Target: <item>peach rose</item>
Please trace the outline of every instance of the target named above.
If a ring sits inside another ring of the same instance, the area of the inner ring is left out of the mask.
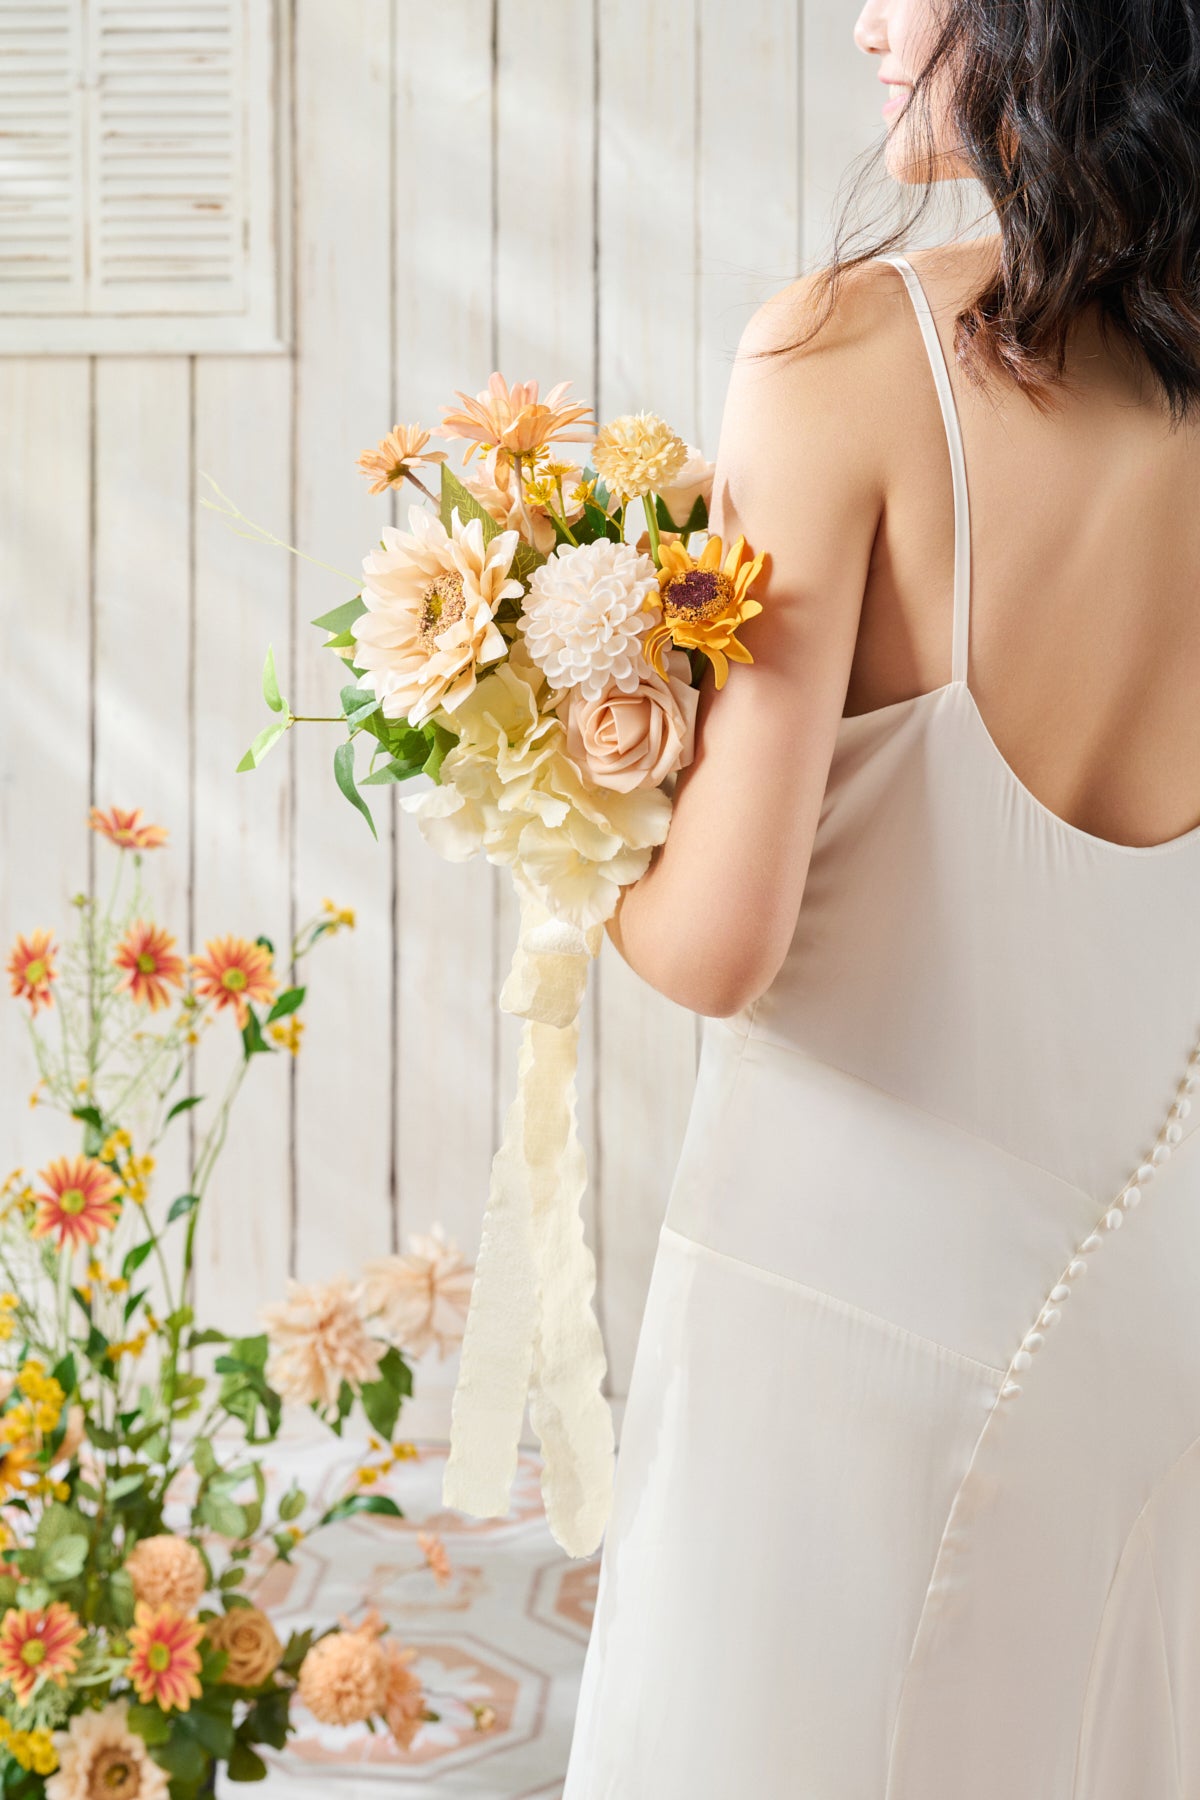
[[[633,691],[625,693],[611,685],[598,700],[590,701],[573,688],[560,704],[559,714],[566,726],[566,750],[581,772],[598,786],[625,793],[641,787],[659,786],[665,777],[690,764],[693,754],[698,690],[690,686],[688,658],[683,651],[671,650],[666,656],[667,678],[665,682],[647,665]]]
[[[206,1635],[214,1648],[227,1652],[227,1660],[220,1679],[224,1683],[255,1688],[265,1682],[277,1667],[282,1655],[282,1645],[268,1617],[257,1608],[238,1606],[206,1623]]]

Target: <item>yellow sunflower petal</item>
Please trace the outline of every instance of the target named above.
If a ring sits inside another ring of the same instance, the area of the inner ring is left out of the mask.
[[[714,535],[707,539],[698,562],[694,566],[707,570],[714,570],[720,567],[722,552],[722,542],[720,536]]]
[[[661,563],[660,578],[664,575],[673,576],[682,574],[694,566],[693,560],[681,541],[675,540],[664,542],[660,541],[660,553]]]

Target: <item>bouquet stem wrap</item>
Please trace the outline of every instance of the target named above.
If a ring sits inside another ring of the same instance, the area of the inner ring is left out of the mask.
[[[452,1408],[450,1449],[443,1482],[443,1502],[476,1517],[502,1516],[509,1508],[526,1400],[543,1456],[542,1490],[550,1531],[569,1556],[584,1557],[597,1549],[610,1513],[614,1464],[612,1412],[601,1390],[607,1363],[593,1306],[595,1261],[584,1236],[580,1205],[587,1181],[586,1157],[576,1129],[576,1070],[580,1012],[590,967],[604,934],[602,924],[583,931],[554,917],[533,894],[523,890],[519,942],[498,1004],[523,1019],[517,1088],[493,1163]]]

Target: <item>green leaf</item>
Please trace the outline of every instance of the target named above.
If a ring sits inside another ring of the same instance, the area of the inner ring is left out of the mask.
[[[527,583],[534,570],[544,564],[547,558],[533,546],[522,540],[518,545],[513,557],[510,570],[512,576]]]
[[[156,1705],[149,1705],[130,1701],[127,1717],[129,1725],[146,1744],[155,1745],[166,1743],[171,1736],[172,1726],[171,1718]]]
[[[268,1771],[266,1763],[248,1744],[239,1739],[234,1745],[227,1764],[227,1773],[230,1780],[238,1782],[258,1781],[266,1778]]]
[[[656,519],[661,530],[681,532],[685,537],[694,531],[707,529],[707,508],[702,495],[697,494],[687,519],[684,523],[679,524],[672,518],[660,495],[655,496]]]
[[[306,986],[290,987],[280,993],[267,1015],[266,1022],[270,1023],[281,1017],[295,1012],[303,1002],[306,994]]]
[[[203,1096],[195,1095],[190,1095],[176,1102],[169,1110],[165,1117],[164,1124],[168,1123],[179,1114],[201,1103]]]
[[[400,1412],[401,1398],[385,1380],[365,1384],[359,1389],[364,1412],[369,1422],[380,1436],[390,1440]]]
[[[274,721],[259,732],[236,766],[236,772],[244,772],[259,766],[269,751],[288,729],[289,722],[286,717]]]
[[[142,1265],[153,1252],[154,1245],[152,1240],[147,1239],[131,1248],[123,1260],[121,1272],[123,1279],[128,1280]]]
[[[269,644],[264,665],[262,680],[262,691],[265,702],[272,711],[277,713],[284,710],[284,702],[280,693],[274,659],[273,647]]]
[[[434,721],[430,721],[426,728],[431,746],[422,771],[436,780],[440,780],[440,769],[445,756],[458,740],[456,735]]]
[[[289,1691],[285,1688],[274,1688],[260,1696],[252,1703],[242,1727],[242,1732],[245,1737],[281,1750],[286,1744],[289,1726]],[[293,1638],[284,1653],[284,1668],[295,1670],[299,1662],[289,1662],[295,1643],[302,1642],[305,1650],[312,1634],[306,1631],[299,1639]]]
[[[396,1502],[386,1495],[355,1493],[336,1503],[323,1514],[320,1521],[322,1525],[359,1513],[367,1513],[400,1518],[405,1516]]]
[[[186,1193],[178,1196],[172,1203],[168,1211],[166,1223],[170,1224],[192,1212],[199,1203],[199,1196],[193,1193]]]
[[[206,1524],[222,1536],[236,1539],[247,1535],[247,1514],[244,1508],[221,1493],[210,1490],[204,1493],[194,1509],[193,1516],[197,1523]]]
[[[422,772],[422,763],[410,764],[393,759],[362,778],[358,786],[375,785],[388,785],[409,779]]]
[[[75,1390],[77,1382],[76,1365],[73,1353],[67,1352],[54,1367],[51,1372],[52,1376],[62,1388],[65,1394],[69,1396]]]
[[[340,633],[348,629],[351,623],[368,609],[359,594],[326,613],[311,620],[313,626],[335,633]]]
[[[132,1581],[125,1569],[115,1570],[107,1579],[106,1586],[107,1603],[118,1626],[126,1627],[134,1622],[135,1614],[135,1596]]]
[[[47,1581],[56,1582],[72,1580],[81,1573],[86,1564],[89,1547],[88,1536],[81,1534],[71,1534],[60,1538],[52,1544],[41,1560],[41,1572]]]
[[[202,1330],[194,1330],[189,1334],[186,1347],[190,1350],[209,1344],[229,1342],[228,1335],[216,1328],[206,1328]]]
[[[213,1446],[209,1438],[202,1436],[196,1439],[192,1453],[192,1465],[202,1480],[210,1478],[217,1472],[218,1464]]]
[[[280,1499],[278,1510],[279,1519],[284,1522],[294,1521],[303,1511],[307,1500],[303,1490],[293,1483]]]
[[[354,740],[347,740],[336,746],[334,758],[334,771],[338,786],[343,794],[364,816],[376,840],[378,835],[371,813],[355,783],[354,774]]]
[[[248,1062],[255,1054],[273,1054],[273,1048],[264,1037],[258,1017],[253,1007],[248,1005],[246,1023],[242,1031],[245,1058]]]
[[[463,526],[473,519],[480,520],[485,545],[503,529],[446,464],[442,463],[441,469],[440,512],[441,522],[447,533],[452,533],[452,514],[457,507]]]
[[[354,726],[362,722],[379,708],[380,702],[377,696],[370,690],[353,685],[342,688],[340,696],[342,708],[348,725]]]

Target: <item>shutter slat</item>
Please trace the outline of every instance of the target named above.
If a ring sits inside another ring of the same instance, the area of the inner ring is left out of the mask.
[[[82,178],[82,100],[72,85],[79,67],[81,43],[77,8],[68,0],[44,0],[39,7],[6,5],[0,8],[0,313],[37,308],[53,313],[80,307],[84,297]]]

